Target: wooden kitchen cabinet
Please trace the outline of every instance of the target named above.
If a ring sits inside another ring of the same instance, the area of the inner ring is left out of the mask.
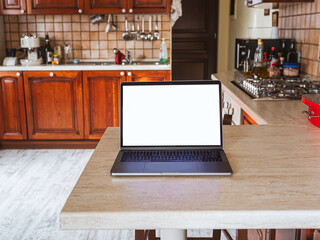
[[[27,10],[28,14],[79,14],[84,13],[84,1],[89,1],[87,0],[26,0],[27,2]]]
[[[107,14],[105,13],[112,14],[119,14],[123,13],[123,11],[127,12],[127,1],[125,0],[85,0],[85,12],[88,14]]]
[[[0,0],[1,5],[0,8],[0,14],[13,15],[22,15],[27,13],[26,8],[27,4],[26,3],[27,0]]]
[[[84,139],[83,114],[82,81],[80,71],[72,71],[42,72],[38,72],[24,72],[24,83],[26,107],[27,117],[28,135],[28,139]]]
[[[9,140],[18,139],[27,139],[27,132],[25,111],[25,107],[23,85],[22,72],[0,72],[0,83],[1,81],[0,90],[0,117],[1,115],[0,124],[0,139],[5,139]]]
[[[248,0],[247,2],[247,6],[250,7],[263,3],[273,3],[290,2],[314,2],[314,0]]]
[[[127,71],[126,76],[127,74],[127,81],[130,82],[151,81],[170,81],[171,79],[171,71],[152,71],[144,70],[146,71],[140,70],[142,71]]]
[[[83,82],[84,104],[85,135],[85,139],[100,139],[105,131],[106,127],[116,127],[120,126],[120,83],[125,81],[125,75],[123,71],[84,71],[83,74]]]
[[[139,14],[143,13],[166,14],[170,14],[171,8],[171,0],[128,0],[128,5],[129,13]]]

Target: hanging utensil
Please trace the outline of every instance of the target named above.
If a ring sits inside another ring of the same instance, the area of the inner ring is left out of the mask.
[[[116,30],[117,28],[115,24],[114,23],[114,15],[112,15],[112,25],[111,26],[113,30]]]
[[[139,36],[140,30],[140,19],[138,14],[137,19],[137,23],[138,21],[137,28],[137,36]]]
[[[111,14],[109,14],[108,17],[107,23],[105,31],[107,33],[110,31],[111,27],[110,21],[111,19]]]
[[[144,26],[145,18],[143,14],[142,21],[142,32],[141,32],[139,37],[140,37],[141,40],[146,40],[146,36],[147,37],[144,31]]]
[[[125,33],[122,34],[122,37],[125,41],[130,40],[131,36],[129,32],[128,31],[128,24],[127,15],[125,15]]]
[[[147,36],[147,39],[151,41],[153,40],[152,27],[152,17],[150,14],[149,19],[149,32]]]
[[[131,36],[131,40],[135,40],[137,35],[137,32],[135,30],[135,16],[133,15],[132,27]]]
[[[154,36],[155,39],[158,40],[160,39],[160,34],[158,30],[158,15],[156,15],[156,22]]]

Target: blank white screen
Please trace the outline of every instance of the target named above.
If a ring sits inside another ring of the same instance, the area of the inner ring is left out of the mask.
[[[123,146],[182,146],[217,145],[221,145],[219,89],[219,85],[215,84],[210,84],[202,85],[147,85],[123,86]]]

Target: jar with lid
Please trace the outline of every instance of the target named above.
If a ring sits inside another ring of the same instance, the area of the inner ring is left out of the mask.
[[[283,75],[289,77],[295,77],[299,76],[299,63],[283,63]]]

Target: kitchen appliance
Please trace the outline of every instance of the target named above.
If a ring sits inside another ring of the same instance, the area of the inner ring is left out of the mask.
[[[258,39],[236,39],[235,54],[235,68],[242,71],[243,69],[244,63],[247,57],[248,53],[249,49],[250,51],[250,59],[254,59],[254,54],[256,50],[257,46],[257,43]],[[268,56],[272,47],[276,47],[276,51],[280,51],[282,47],[282,41],[285,40],[286,42],[286,49],[288,53],[290,49],[291,40],[289,39],[263,39],[264,49],[265,52],[268,52]]]
[[[276,78],[262,79],[260,80],[251,78],[243,77],[235,81],[230,82],[239,88],[254,100],[300,100],[302,95],[307,94],[320,94],[320,80],[312,79],[307,76],[305,77],[290,77]]]
[[[27,49],[27,55],[28,55],[26,59],[21,59],[20,61],[21,65],[39,65],[43,63],[43,60],[40,53],[40,39],[37,35],[33,34],[34,35],[30,34],[23,36],[20,40],[20,44],[22,49],[23,48]]]
[[[307,94],[302,96],[302,102],[309,106],[309,107],[308,111],[304,111],[304,113],[306,113],[310,122],[311,123],[318,127],[320,127],[320,94]]]
[[[6,57],[5,57],[3,62],[3,66],[14,66],[18,64],[18,61],[16,55],[16,49],[14,48],[7,48],[6,51]]]

